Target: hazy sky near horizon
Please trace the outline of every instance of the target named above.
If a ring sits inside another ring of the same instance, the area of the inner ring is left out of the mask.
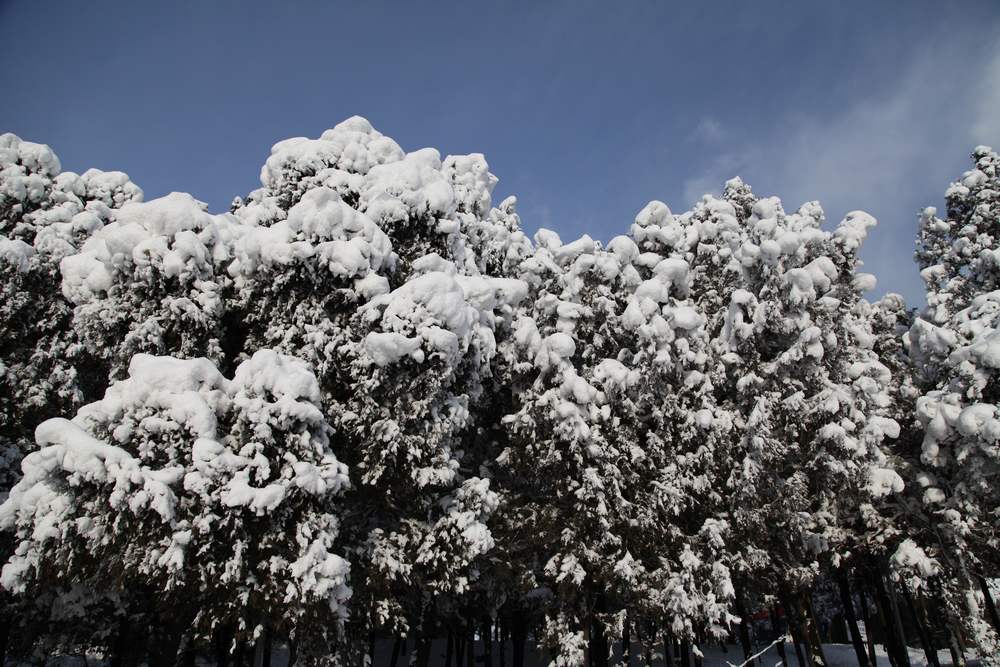
[[[515,193],[526,231],[549,226],[567,241],[585,233],[604,240],[626,232],[637,211],[654,198],[680,212],[736,174],[762,195],[779,195],[790,210],[809,200],[820,200],[832,227],[848,210],[866,209],[880,220],[861,255],[880,283],[873,296],[896,290],[919,306],[924,293],[911,257],[919,209],[941,203],[946,185],[971,166],[968,155],[981,142],[1000,148],[1000,3],[995,0],[942,2],[503,2],[425,3],[243,2],[0,2],[0,91],[0,130],[53,146],[67,171],[94,167],[127,171],[151,199],[173,191],[188,191],[217,211],[226,210],[231,199],[257,187],[260,168],[274,142],[292,136],[315,136],[350,115],[361,114],[408,151],[430,145],[445,153],[483,152],[500,181],[493,200]]]

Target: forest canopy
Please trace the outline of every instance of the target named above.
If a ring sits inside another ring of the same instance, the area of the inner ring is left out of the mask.
[[[612,642],[637,641],[646,652],[675,643],[698,659],[700,646],[733,638],[749,656],[747,624],[754,613],[780,613],[806,660],[823,665],[824,595],[850,627],[860,665],[870,658],[855,625],[868,611],[883,619],[883,642],[896,667],[908,664],[898,614],[911,614],[925,650],[970,651],[997,665],[1000,625],[988,581],[1000,575],[1000,159],[988,146],[974,149],[971,169],[946,189],[946,210],[925,209],[913,229],[928,305],[917,311],[893,293],[871,302],[874,280],[857,256],[876,219],[860,210],[829,222],[817,201],[788,210],[778,197],[759,196],[737,177],[681,214],[652,200],[612,240],[563,240],[551,229],[525,234],[514,197],[493,203],[494,176],[482,154],[445,157],[431,147],[409,152],[355,116],[314,138],[292,138],[275,144],[260,174],[261,185],[220,214],[183,192],[144,202],[142,189],[121,172],[64,172],[49,146],[0,135],[0,624],[8,628],[2,651],[18,657],[89,650],[117,664],[170,664],[203,653],[223,663],[266,641],[286,642],[304,664],[363,665],[377,638],[411,638],[418,666],[428,664],[431,639],[447,637],[457,667],[479,637],[512,641],[515,666],[529,640],[548,650],[554,665],[607,665]]]

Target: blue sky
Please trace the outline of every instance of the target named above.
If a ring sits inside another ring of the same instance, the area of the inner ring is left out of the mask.
[[[292,136],[316,136],[348,115],[361,114],[408,150],[431,145],[446,153],[483,152],[500,180],[495,199],[516,193],[525,228],[551,227],[567,240],[584,233],[606,240],[624,231],[648,199],[662,199],[678,212],[738,174],[760,194],[777,194],[792,210],[805,200],[820,199],[832,226],[850,209],[866,209],[880,220],[862,256],[880,281],[875,293],[896,290],[918,305],[924,297],[911,257],[918,210],[940,203],[945,186],[969,166],[968,154],[977,142],[1000,146],[1000,6],[999,2],[637,2],[345,3],[296,1],[268,3],[210,0],[199,3],[89,2],[0,2],[0,91],[0,130],[52,145],[67,170],[98,168],[126,170],[151,198],[176,190],[190,192],[217,210],[257,186],[258,171],[274,142]]]

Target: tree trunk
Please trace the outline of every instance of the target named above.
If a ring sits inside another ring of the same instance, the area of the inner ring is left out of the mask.
[[[493,648],[492,625],[492,619],[488,616],[483,623],[482,629],[483,651],[483,661],[484,667],[493,667]]]
[[[228,667],[232,638],[231,627],[228,625],[218,625],[213,632],[213,640],[216,664],[219,667]]]
[[[182,631],[174,627],[161,628],[163,632],[149,647],[149,653],[147,656],[147,664],[151,667],[174,667],[177,657],[183,635]]]
[[[901,587],[903,594],[904,600],[910,613],[911,619],[915,626],[929,665],[932,667],[941,667],[937,655],[937,651],[933,644],[932,639],[922,619],[919,615],[912,596],[904,581]]]
[[[829,664],[826,659],[819,627],[815,613],[810,592],[803,592],[801,596],[807,617],[808,628],[814,648],[814,654],[819,657],[821,665],[825,666]]]
[[[874,625],[871,619],[869,609],[869,605],[863,582],[858,588],[859,599],[862,615],[866,630],[867,646],[871,665],[874,667],[878,664],[875,650],[874,633]]]
[[[270,625],[265,624],[260,637],[256,640],[253,651],[252,663],[253,667],[270,667],[271,660],[272,640],[272,633]]]
[[[953,667],[966,667],[966,663],[965,658],[958,641],[956,633],[955,633],[951,624],[949,624],[948,631],[948,647],[951,655]]]
[[[744,661],[748,661],[753,652],[752,649],[747,618],[747,611],[742,594],[742,589],[737,589],[735,599],[735,608],[737,613],[740,617],[739,630],[739,637],[743,652]]]
[[[475,667],[475,658],[474,654],[475,636],[474,623],[470,623],[468,630],[467,650],[466,659],[467,660],[466,667]]]
[[[784,628],[779,625],[779,620],[777,616],[776,608],[772,605],[770,612],[772,630],[776,636],[775,639],[780,639],[777,648],[781,661],[782,667],[788,667],[788,663],[784,641],[784,637],[786,633]]]
[[[908,655],[902,636],[901,628],[893,617],[892,606],[883,580],[879,573],[873,573],[872,578],[876,596],[876,602],[879,610],[880,622],[886,636],[885,645],[891,661],[894,667],[910,667]]]
[[[389,667],[397,667],[399,657],[401,653],[403,640],[401,636],[397,636],[394,642],[391,656],[389,664]]]
[[[690,647],[690,642],[688,639],[684,639],[681,644],[681,650],[680,661],[681,667],[691,667],[690,654],[691,654]]]
[[[781,586],[781,593],[782,604],[791,633],[796,652],[796,657],[800,667],[804,667],[808,665],[812,667],[812,654],[808,643],[803,635],[802,628],[799,617],[797,607],[792,605],[794,601],[786,586]],[[804,649],[805,655],[802,654]]]
[[[193,630],[185,636],[183,642],[183,647],[181,650],[179,662],[180,667],[195,667],[196,659],[195,638]]]
[[[446,644],[445,663],[444,667],[452,667],[453,653],[453,634],[450,626],[449,625],[446,636]]]
[[[466,641],[461,632],[457,635],[454,639],[455,647],[455,667],[463,667],[463,661]]]
[[[110,667],[134,667],[138,664],[140,659],[133,636],[133,629],[127,614],[120,619],[118,626],[118,632],[116,636],[111,651]]]
[[[527,626],[523,611],[519,610],[515,612],[512,625],[513,641],[513,667],[524,667]]]
[[[811,667],[815,667],[816,661],[812,639],[806,616],[802,609],[800,600],[796,594],[790,594],[789,599],[790,613],[798,630],[799,640],[802,644],[807,663]]]
[[[0,665],[5,665],[10,634],[10,627],[12,619],[7,618],[7,614],[3,614],[0,618]]]
[[[841,602],[844,612],[844,616],[855,652],[859,667],[868,667],[869,663],[858,625],[848,579],[846,571],[840,569],[837,576]]]
[[[414,642],[415,661],[416,667],[429,667],[432,639],[427,635],[431,634],[422,628]]]
[[[899,655],[899,659],[904,667],[910,667],[909,654],[907,647],[907,636],[902,622],[897,595],[890,579],[883,575],[881,578],[882,585],[886,592],[889,602],[893,622],[898,639],[897,644]]]
[[[497,623],[498,635],[499,657],[499,667],[506,667],[507,657],[507,641],[509,634],[509,622],[505,616],[500,616]]]
[[[989,589],[988,583],[985,577],[977,576],[984,598],[988,617],[996,633],[1000,635],[1000,615],[998,611]]]
[[[621,648],[622,657],[621,662],[626,667],[631,667],[630,644],[631,644],[630,631],[630,627],[627,618],[623,629]]]
[[[591,664],[595,667],[608,667],[610,648],[603,624],[595,619],[593,625],[591,636],[591,649],[590,653],[591,659]]]
[[[663,639],[664,657],[664,663],[666,667],[674,667],[673,660],[673,642],[670,634],[668,631],[664,631]]]
[[[289,658],[288,662],[287,667],[294,667],[297,657],[297,651],[298,643],[296,639],[290,637],[288,642],[289,650]]]

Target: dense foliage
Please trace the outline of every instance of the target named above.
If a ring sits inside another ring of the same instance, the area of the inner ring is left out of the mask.
[[[648,663],[656,646],[678,647],[685,659],[709,643],[738,638],[749,654],[749,616],[761,610],[786,619],[795,645],[813,663],[824,664],[821,636],[831,615],[850,624],[859,662],[871,659],[853,623],[871,614],[895,666],[904,666],[902,608],[930,654],[936,645],[994,660],[1000,651],[989,579],[1000,576],[1000,157],[977,147],[974,168],[948,189],[946,220],[927,208],[921,219],[917,256],[928,291],[928,308],[915,314],[895,295],[868,302],[875,278],[860,271],[859,249],[876,220],[857,210],[830,230],[816,201],[787,212],[777,197],[758,197],[738,178],[679,215],[657,200],[643,207],[626,233],[604,244],[587,237],[566,243],[548,229],[526,237],[513,198],[492,205],[493,177],[482,154],[441,157],[434,148],[408,152],[356,116],[313,139],[293,138],[274,145],[257,188],[219,215],[185,193],[146,201],[122,172],[65,173],[49,147],[0,136],[0,576],[4,651],[23,656],[91,650],[119,664],[168,664],[210,654],[220,663],[278,640],[309,664],[365,664],[378,638],[413,638],[415,663],[427,665],[432,639],[448,637],[449,660],[471,659],[475,638],[512,642],[517,666],[529,637],[549,650],[553,665],[608,665],[612,642],[638,642]]]

